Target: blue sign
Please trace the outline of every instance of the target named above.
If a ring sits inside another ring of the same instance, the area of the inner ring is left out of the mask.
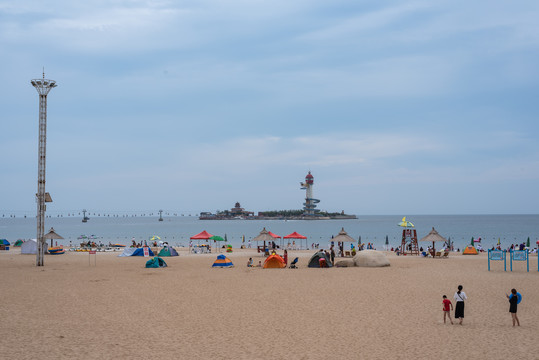
[[[489,249],[488,252],[488,269],[490,272],[490,262],[491,260],[495,261],[502,260],[504,261],[504,271],[506,271],[506,254],[504,251],[500,250],[495,250]]]
[[[529,272],[529,255],[527,250],[511,250],[510,255],[510,267],[512,272],[512,264],[513,260],[518,261],[526,261],[527,263],[527,272]]]

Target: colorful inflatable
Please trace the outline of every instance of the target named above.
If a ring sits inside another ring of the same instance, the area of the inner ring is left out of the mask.
[[[517,304],[520,304],[522,300],[522,296],[518,291],[516,295],[517,297]],[[509,299],[510,299],[515,295],[511,294],[509,295]]]
[[[52,255],[64,254],[65,252],[64,248],[62,246],[59,246],[55,247],[50,247],[48,248],[48,252],[51,256]]]

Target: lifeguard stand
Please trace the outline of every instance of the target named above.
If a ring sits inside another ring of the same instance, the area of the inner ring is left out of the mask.
[[[405,228],[402,231],[401,254],[419,255],[419,250],[416,230],[413,227],[415,226],[411,222],[406,220],[406,217],[403,217],[402,221],[398,225]]]
[[[419,255],[419,250],[417,238],[417,233],[415,229],[403,229],[402,234],[401,252],[404,254],[410,253],[408,254],[412,255]]]

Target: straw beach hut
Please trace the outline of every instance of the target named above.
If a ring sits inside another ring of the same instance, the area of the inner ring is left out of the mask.
[[[44,235],[44,239],[50,239],[51,241],[51,247],[53,247],[53,239],[60,239],[60,240],[64,239],[64,238],[55,232],[54,228],[51,227],[50,231],[46,234]]]
[[[426,242],[432,242],[433,246],[432,247],[432,252],[433,258],[436,253],[435,250],[435,242],[447,242],[447,239],[446,239],[440,235],[439,234],[435,229],[434,227],[433,227],[430,233],[426,236],[419,240],[419,241]]]
[[[338,235],[333,238],[332,241],[337,242],[350,242],[354,243],[355,241],[355,239],[354,239],[348,235],[346,231],[342,228]]]
[[[252,241],[257,241],[257,252],[264,252],[265,250],[266,245],[266,241],[269,242],[274,241],[274,238],[264,227],[260,234],[254,238],[253,239]],[[264,243],[263,247],[261,248],[258,244],[259,241],[263,241]]]

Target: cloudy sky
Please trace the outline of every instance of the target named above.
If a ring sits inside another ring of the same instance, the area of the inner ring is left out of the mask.
[[[421,214],[538,213],[539,201],[539,1],[320,1],[316,0],[78,1],[0,1],[0,106],[1,212],[34,211],[37,183],[38,97],[29,80],[41,77],[44,66],[46,77],[58,81],[48,98],[47,188],[54,200],[47,211],[76,211],[85,208],[102,211],[165,210],[183,212],[213,211],[232,207],[237,200],[250,211],[301,208],[304,195],[298,185],[310,169],[315,177],[314,193],[322,210],[364,214]]]

